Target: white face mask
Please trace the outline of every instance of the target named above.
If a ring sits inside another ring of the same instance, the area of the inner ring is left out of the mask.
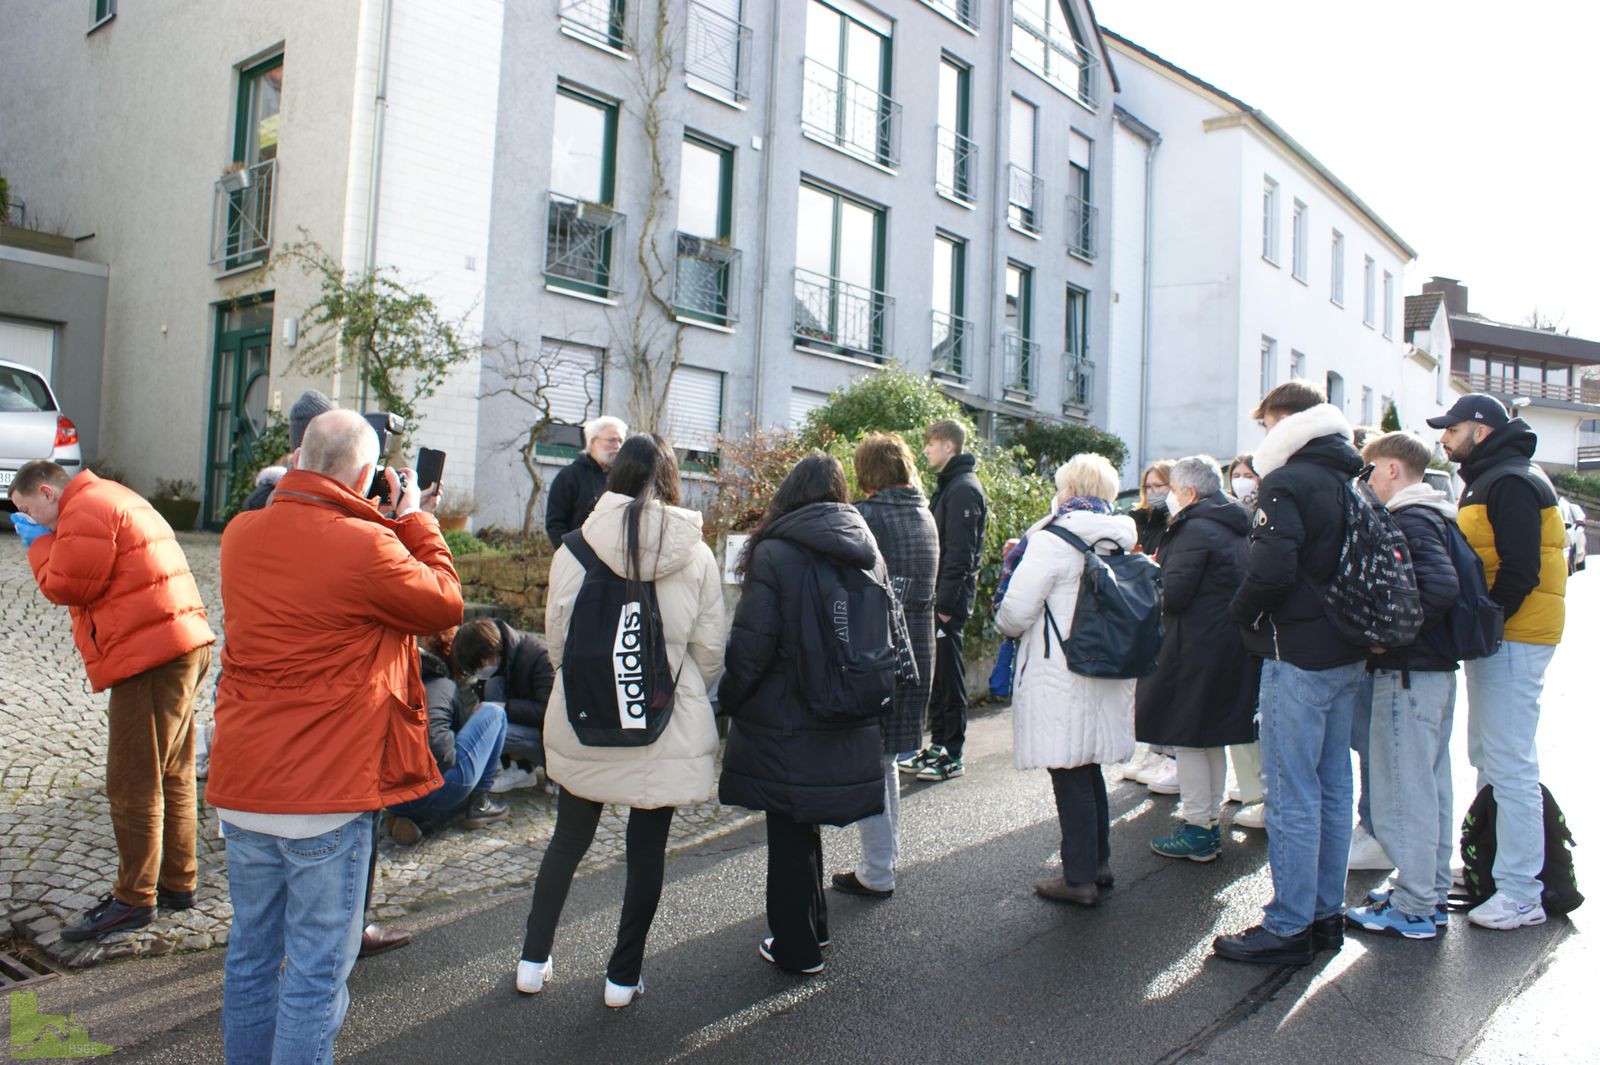
[[[1243,504],[1252,506],[1258,496],[1258,481],[1248,478],[1236,478],[1231,482],[1236,498]]]
[[[1185,503],[1177,491],[1171,491],[1166,500],[1166,505],[1170,515],[1175,518],[1188,504]]]
[[[494,676],[498,669],[498,663],[492,662],[478,669],[474,674],[474,678],[480,680],[487,680]]]

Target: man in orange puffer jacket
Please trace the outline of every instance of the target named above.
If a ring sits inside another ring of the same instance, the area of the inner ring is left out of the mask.
[[[140,927],[152,921],[156,906],[175,911],[193,906],[197,872],[193,717],[196,692],[209,666],[215,638],[185,556],[167,522],[136,492],[87,470],[72,475],[54,462],[39,460],[21,467],[10,488],[11,501],[36,527],[18,530],[30,542],[28,559],[44,597],[70,609],[74,638],[94,691],[111,690],[108,709],[107,793],[119,856],[118,876],[110,895],[61,931],[64,940],[79,941]]]

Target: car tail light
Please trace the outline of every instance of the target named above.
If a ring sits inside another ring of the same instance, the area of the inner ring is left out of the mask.
[[[80,441],[78,431],[74,423],[64,415],[58,415],[56,434],[53,446],[57,448],[75,445]]]

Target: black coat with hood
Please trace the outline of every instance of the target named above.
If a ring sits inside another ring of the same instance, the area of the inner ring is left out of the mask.
[[[1450,555],[1449,529],[1455,522],[1457,510],[1442,491],[1420,482],[1400,489],[1388,502],[1387,509],[1406,538],[1424,616],[1423,626],[1413,644],[1369,656],[1369,668],[1413,672],[1450,672],[1458,668],[1459,662],[1440,656],[1431,649],[1426,635],[1443,621],[1459,592],[1459,578]]]
[[[555,548],[560,549],[565,534],[581,527],[605,492],[609,473],[585,451],[557,474],[550,486],[546,509],[546,532]]]
[[[1252,462],[1262,478],[1257,509],[1253,518],[1245,579],[1232,603],[1231,616],[1242,627],[1245,645],[1254,655],[1285,661],[1304,670],[1323,670],[1363,660],[1369,649],[1346,642],[1325,614],[1323,599],[1338,564],[1345,526],[1342,490],[1364,467],[1352,444],[1352,431],[1342,412],[1332,405],[1322,404],[1284,418],[1272,428]]]
[[[456,735],[466,723],[469,717],[450,667],[443,658],[424,648],[420,652],[421,673],[427,696],[427,715],[430,747],[441,775],[456,765]]]
[[[546,708],[554,682],[555,673],[544,644],[535,636],[522,633],[503,622],[496,621],[502,643],[498,670],[483,683],[483,700],[504,703],[509,723],[537,729],[542,732]]]
[[[975,471],[977,458],[967,452],[952,458],[938,474],[938,485],[929,502],[937,533],[940,553],[935,595],[936,614],[963,620],[970,616],[974,604],[987,518],[987,500]]]
[[[860,514],[848,504],[820,502],[801,507],[775,520],[764,537],[753,544],[746,563],[741,597],[734,615],[719,692],[721,709],[730,719],[719,789],[722,803],[782,813],[802,823],[844,825],[884,811],[884,776],[881,728],[877,721],[847,724],[823,723],[810,716],[801,692],[812,679],[798,675],[801,611],[810,607],[800,590],[812,559],[820,554],[842,567],[872,570],[883,580],[887,572],[871,532]]]
[[[1136,738],[1147,743],[1191,747],[1214,747],[1252,742],[1261,661],[1247,652],[1237,626],[1219,622],[1240,586],[1245,570],[1250,513],[1219,491],[1183,508],[1173,520],[1159,546],[1165,631],[1155,673],[1138,681],[1136,692]]]

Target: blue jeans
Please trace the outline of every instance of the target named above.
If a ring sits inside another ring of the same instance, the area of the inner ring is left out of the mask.
[[[418,799],[389,807],[392,814],[410,819],[424,830],[438,825],[463,809],[475,791],[488,791],[497,774],[507,730],[506,711],[498,704],[486,703],[480,705],[457,735],[455,744],[456,764],[444,773],[441,787]]]
[[[1259,700],[1263,775],[1267,793],[1266,822],[1274,896],[1264,909],[1263,927],[1279,937],[1303,933],[1315,920],[1342,912],[1351,829],[1352,786],[1350,760],[1351,727],[1356,704],[1366,690],[1364,661],[1317,671],[1304,670],[1282,661],[1270,660],[1263,664]]]
[[[514,760],[526,760],[536,766],[544,766],[546,762],[541,730],[528,726],[508,722],[503,754]]]
[[[1556,647],[1508,641],[1493,655],[1464,663],[1469,706],[1468,749],[1470,762],[1478,771],[1478,786],[1492,785],[1497,806],[1496,825],[1497,847],[1493,870],[1497,890],[1521,904],[1540,902],[1543,887],[1538,879],[1544,863],[1543,803],[1540,788],[1536,738],[1544,676]]]
[[[375,814],[365,813],[328,833],[299,840],[249,831],[223,822],[229,888],[234,914],[226,957],[222,1024],[226,1065],[332,1065],[334,1041],[348,1008],[347,978],[358,956],[364,919],[363,906]]]
[[[1364,690],[1358,698],[1352,721],[1351,748],[1358,756],[1359,761],[1356,800],[1357,822],[1369,832],[1373,832],[1371,765],[1370,737],[1372,724],[1373,688],[1373,676],[1370,672],[1364,679]]]
[[[1399,671],[1376,670],[1371,708],[1371,808],[1375,835],[1396,867],[1391,904],[1403,914],[1432,918],[1436,905],[1447,903],[1451,880],[1450,862],[1454,844],[1450,747],[1456,682],[1455,672],[1410,672],[1407,688]]]

